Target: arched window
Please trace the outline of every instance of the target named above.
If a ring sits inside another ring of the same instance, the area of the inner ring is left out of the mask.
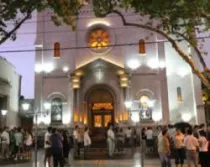
[[[63,110],[62,101],[60,98],[54,98],[53,100],[52,98],[51,105],[51,123],[56,123],[54,124],[62,123],[62,114]]]
[[[177,87],[177,100],[181,102],[182,100],[183,102],[182,94],[181,87]]]
[[[58,42],[54,43],[54,58],[60,58],[60,44],[61,43]]]
[[[146,55],[146,50],[145,41],[141,39],[140,41],[139,39],[139,54],[144,55]]]
[[[150,105],[151,101],[150,97],[146,95],[142,95],[140,98],[140,110],[141,114],[140,115],[140,119],[145,120],[151,120],[152,118],[152,112],[151,103]]]

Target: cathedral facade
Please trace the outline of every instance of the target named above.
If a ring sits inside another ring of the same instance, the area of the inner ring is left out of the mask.
[[[166,124],[184,121],[192,123],[204,123],[205,117],[201,95],[201,83],[192,73],[190,68],[179,56],[171,46],[163,37],[146,30],[133,27],[128,27],[124,26],[121,19],[116,15],[111,15],[105,18],[95,18],[90,6],[86,6],[80,13],[78,18],[76,31],[72,31],[70,27],[65,25],[57,27],[51,20],[51,13],[48,11],[38,13],[37,26],[35,78],[35,107],[41,111],[46,111],[45,106],[48,102],[51,106],[47,114],[38,115],[38,124],[56,124],[69,126],[78,123],[85,124],[93,128],[105,128],[109,122],[124,122],[129,120],[137,123],[141,120],[146,122]],[[125,18],[130,22],[135,22],[139,19],[137,15],[129,13],[125,13]],[[182,48],[191,51],[183,41]]]

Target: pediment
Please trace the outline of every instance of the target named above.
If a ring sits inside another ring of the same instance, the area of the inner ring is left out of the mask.
[[[98,59],[86,64],[75,70],[73,74],[77,73],[78,72],[82,73],[86,73],[94,71],[100,68],[100,69],[116,72],[122,70],[124,71],[125,70],[124,68],[117,65],[113,63],[107,61],[103,59],[100,58]]]

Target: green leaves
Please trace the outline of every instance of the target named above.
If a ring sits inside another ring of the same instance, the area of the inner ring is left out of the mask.
[[[53,22],[58,26],[62,24],[66,24],[70,26],[74,31],[76,27],[76,18],[80,9],[83,5],[80,0],[1,0],[0,7],[0,45],[8,39],[10,39],[15,40],[16,38],[16,34],[15,34],[19,27],[28,19],[30,19],[31,14],[34,10],[41,11],[47,9],[51,9],[54,13],[55,14],[51,17]],[[9,22],[10,28],[7,28],[7,24],[9,20]],[[11,28],[12,23],[13,24],[13,28]]]
[[[165,33],[171,35],[176,35],[180,34],[184,35],[187,40],[188,38],[195,47],[197,44],[194,33],[196,27],[202,26],[207,27],[204,31],[208,31],[210,27],[210,4],[208,0],[173,0],[175,1],[167,0],[99,0],[93,0],[94,10],[97,16],[105,16],[115,10],[119,10],[121,8],[128,10],[129,9],[134,9],[135,13],[140,15],[142,17],[149,15],[151,20],[157,20],[161,23],[155,28],[164,30]],[[204,14],[209,15],[209,18],[204,16]]]
[[[189,64],[193,71],[209,89],[210,87],[210,81],[202,72],[193,59],[191,53],[187,50],[183,50],[179,42],[185,40],[194,50],[202,66],[204,71],[210,76],[210,71],[207,66],[203,58],[204,53],[203,49],[197,39],[196,33],[208,32],[210,28],[210,0],[94,0],[94,10],[97,16],[105,16],[111,13],[115,13],[121,18],[124,25],[127,26],[132,26],[145,29],[157,33],[161,35],[170,42],[172,46],[179,55],[185,61]],[[139,19],[139,22],[126,22],[125,11],[134,11],[141,18],[149,18],[147,21]],[[146,24],[151,21],[158,23],[156,24]]]

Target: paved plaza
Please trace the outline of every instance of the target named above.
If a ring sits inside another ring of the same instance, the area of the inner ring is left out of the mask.
[[[141,167],[139,157],[139,155],[135,155],[137,156],[133,159],[119,160],[80,160],[72,161],[72,167]],[[155,167],[160,166],[158,160],[147,160],[145,163],[145,167]],[[25,164],[7,165],[4,167],[34,167],[34,163],[23,163]],[[40,161],[38,163],[38,167],[43,167],[43,164],[41,158]]]
[[[135,153],[133,157],[133,158],[122,159],[114,160],[72,160],[72,159],[70,156],[71,165],[72,163],[71,167],[141,167],[140,159],[140,155],[139,153]],[[160,162],[158,158],[150,158],[146,157],[144,161],[144,167],[160,167]],[[31,163],[18,164],[6,165],[3,167],[33,167],[35,166],[34,163],[30,162]],[[44,157],[42,152],[39,152],[38,159],[38,167],[43,167],[43,159]],[[183,166],[186,167],[187,167],[187,165]],[[172,163],[173,165],[173,160]],[[175,166],[174,164],[173,166]]]

